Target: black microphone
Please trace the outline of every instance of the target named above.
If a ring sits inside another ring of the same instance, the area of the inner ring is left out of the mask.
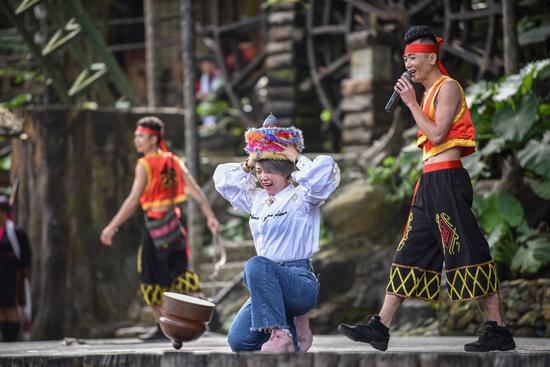
[[[386,112],[393,112],[397,104],[400,97],[399,93],[395,90],[394,90],[385,107]],[[406,71],[400,76],[402,77],[411,80],[411,78],[410,74]]]

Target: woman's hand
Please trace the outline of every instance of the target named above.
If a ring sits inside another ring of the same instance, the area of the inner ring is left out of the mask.
[[[273,143],[283,149],[281,153],[285,155],[291,162],[295,162],[297,157],[299,156],[299,152],[297,150],[294,145],[290,144],[286,145],[276,142]]]
[[[110,246],[112,245],[112,240],[114,236],[117,232],[118,228],[110,226],[106,226],[103,230],[100,237],[101,242],[105,245]]]
[[[252,170],[255,168],[256,160],[257,159],[251,159],[250,157],[246,159],[245,163],[248,168]]]
[[[216,217],[214,216],[209,216],[207,219],[207,225],[213,235],[217,234],[219,232],[219,228],[220,226],[218,221]]]
[[[250,158],[246,158],[248,159],[246,160],[241,163],[241,167],[243,170],[244,171],[248,173],[249,172],[255,169],[255,160],[251,160]]]
[[[415,90],[412,84],[408,79],[401,77],[396,83],[394,90],[398,92],[402,101],[409,109],[412,104],[417,103]]]

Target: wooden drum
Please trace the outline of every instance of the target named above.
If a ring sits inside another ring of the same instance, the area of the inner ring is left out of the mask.
[[[175,349],[180,349],[183,341],[191,341],[200,337],[206,330],[206,323],[210,321],[216,304],[199,298],[172,292],[163,292],[163,300],[161,308],[162,315],[159,320],[161,328],[165,335],[171,339]]]

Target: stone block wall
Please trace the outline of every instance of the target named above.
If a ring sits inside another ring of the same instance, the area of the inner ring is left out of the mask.
[[[281,4],[272,8],[268,18],[268,31],[267,35],[268,43],[266,47],[267,55],[264,65],[268,79],[266,102],[264,106],[264,115],[271,113],[276,115],[281,126],[288,126],[292,125],[296,106],[295,99],[296,70],[294,66],[295,58],[295,44],[302,41],[303,37],[303,30],[295,29],[294,25],[297,18],[297,10],[295,4]]]
[[[340,108],[343,114],[343,126],[342,139],[346,152],[362,152],[389,129],[391,122],[391,114],[384,111],[385,104],[392,91],[392,84],[394,77],[391,42],[388,41],[389,36],[373,30],[366,30],[350,33],[347,37],[348,47],[350,51],[351,59],[350,78],[342,81],[341,85],[342,99],[340,103]]]
[[[297,3],[283,3],[272,7],[268,16],[267,51],[267,56],[264,64],[268,81],[266,99],[264,106],[264,115],[271,113],[276,115],[281,126],[296,126],[303,130],[307,152],[319,152],[325,150],[321,144],[323,140],[320,135],[322,123],[320,119],[320,114],[322,110],[316,91],[310,79],[305,48],[305,11],[302,5]]]

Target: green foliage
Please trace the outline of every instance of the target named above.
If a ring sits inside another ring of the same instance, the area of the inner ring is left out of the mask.
[[[221,149],[227,148],[229,150],[236,138],[240,141],[245,130],[245,126],[243,122],[240,118],[239,111],[233,108],[228,101],[224,98],[223,89],[224,81],[220,80],[216,90],[210,94],[207,98],[197,105],[196,110],[197,115],[202,118],[209,116],[216,116],[216,124],[200,125],[198,129],[199,135],[201,139],[216,139],[216,137],[223,136],[230,137],[227,141],[228,144],[224,147],[217,145]],[[246,112],[250,104],[248,98],[242,98],[240,102]],[[212,149],[212,145],[207,142],[205,143],[206,150]]]
[[[387,156],[383,161],[381,165],[369,168],[367,172],[368,176],[368,183],[375,185],[380,185],[387,184],[388,182],[392,183],[391,181],[395,179],[397,171],[396,158],[391,156]]]
[[[11,168],[11,158],[12,158],[11,154],[9,154],[4,157],[0,158],[0,170],[2,170],[9,171]]]
[[[476,197],[474,209],[480,221],[480,226],[487,235],[488,241],[494,260],[509,267],[516,275],[534,275],[545,265],[550,264],[550,240],[547,234],[543,234],[529,226],[526,221],[521,203],[513,196],[507,193],[497,192],[485,197]]]
[[[513,258],[511,267],[513,271],[526,274],[536,274],[542,267],[550,262],[550,239],[546,236],[539,236],[529,241],[516,252]]]
[[[387,156],[383,161],[382,164],[374,167],[369,167],[367,171],[367,182],[373,185],[383,185],[389,188],[390,192],[385,199],[389,201],[396,201],[405,199],[411,197],[416,183],[420,176],[422,164],[421,161],[421,151],[413,144],[403,148],[398,157]]]
[[[29,47],[25,42],[22,36],[18,33],[16,29],[9,29],[3,28],[0,34],[0,50],[4,51],[3,54],[21,54],[29,52]]]
[[[323,247],[328,246],[334,244],[334,240],[335,236],[334,232],[329,228],[328,228],[324,222],[323,220],[321,223],[320,230],[320,234],[319,239],[320,247]]]
[[[220,225],[220,235],[225,239],[235,241],[240,241],[248,239],[248,217],[242,216],[232,217],[226,222]]]
[[[502,108],[496,110],[492,118],[492,127],[496,135],[506,141],[517,142],[521,142],[535,123],[538,116],[538,101],[532,96],[526,95],[520,105],[516,108],[511,104],[506,103]]]
[[[5,78],[12,78],[14,85],[20,85],[27,81],[37,81],[44,82],[46,77],[42,74],[31,70],[21,69],[14,67],[2,67],[0,70],[0,77]]]
[[[474,210],[479,220],[480,225],[482,229],[488,236],[487,238],[494,260],[500,263],[510,266],[513,257],[518,248],[513,233],[514,229],[524,222],[524,213],[520,202],[513,196],[507,193],[498,192],[484,197],[476,197],[474,204]]]
[[[280,4],[286,4],[299,3],[303,0],[264,0],[263,4],[262,2],[262,7],[266,8],[276,6]]]
[[[219,117],[224,115],[228,111],[230,107],[228,102],[224,100],[209,100],[200,103],[197,107],[197,113],[200,117],[211,116],[217,116]]]
[[[196,110],[197,115],[201,117],[210,116],[220,117],[230,112],[231,108],[228,102],[220,97],[221,92],[225,83],[224,79],[219,79],[216,86],[216,89],[210,93],[208,95],[205,100],[204,100],[197,105]]]
[[[320,117],[321,121],[326,122],[326,123],[331,121],[332,117],[332,115],[331,111],[327,109],[323,109],[320,115]]]
[[[533,181],[528,181],[529,185],[534,192],[540,197],[546,200],[550,200],[550,181],[545,181],[543,182],[535,180],[531,180]]]
[[[479,153],[473,156],[469,164],[478,169],[470,170],[470,174],[476,179],[485,176],[490,176],[490,163],[502,161],[502,157],[513,155],[523,170],[524,180],[541,199],[550,199],[550,109],[550,97],[547,86],[550,75],[550,60],[543,60],[525,65],[518,74],[506,77],[495,83],[481,82],[467,89],[472,114],[478,133],[479,145],[483,146]],[[518,199],[507,193],[495,193],[484,198],[476,197],[474,207],[483,231],[487,234],[494,260],[508,266],[515,276],[534,275],[546,265],[550,265],[550,242],[546,234],[529,227],[525,219],[525,214]]]
[[[22,65],[19,67],[0,67],[0,78],[9,79],[12,86],[19,87],[25,87],[26,90],[21,92],[10,99],[1,103],[2,106],[8,109],[15,109],[33,101],[33,94],[31,93],[32,85],[37,86],[41,86],[45,84],[46,79],[44,75],[38,72],[26,69],[26,65]]]
[[[529,6],[537,11],[536,15],[522,17],[518,22],[517,28],[518,34],[518,44],[523,47],[543,43],[547,40],[550,35],[550,25],[548,17],[543,15],[548,13],[548,11],[544,11],[540,6],[544,4],[534,4],[531,1],[529,5],[520,4],[520,6]]]
[[[523,149],[518,152],[518,158],[520,165],[524,168],[533,172],[546,179],[550,180],[550,131],[547,131],[544,135],[542,140],[533,139],[529,141]],[[546,181],[547,184],[550,181]]]
[[[14,97],[8,101],[3,103],[2,102],[3,108],[4,107],[11,110],[20,107],[24,105],[32,100],[32,95],[29,93],[23,93]]]
[[[284,69],[272,70],[269,73],[269,75],[275,78],[289,80],[295,80],[296,78],[297,72],[295,68],[282,68]]]
[[[474,209],[479,218],[481,228],[487,233],[493,232],[498,226],[503,224],[511,228],[519,226],[524,218],[524,212],[520,202],[513,196],[504,192],[497,192],[475,201]]]
[[[477,157],[477,155],[471,155],[465,158],[464,158],[462,163],[465,168],[469,173],[471,177],[484,177],[488,176],[488,165],[482,160]]]
[[[466,94],[478,135],[478,144],[481,148],[479,153],[472,158],[478,161],[470,164],[482,168],[470,173],[474,179],[488,175],[489,166],[483,163],[494,161],[496,156],[514,154],[528,175],[532,175],[541,181],[541,186],[545,187],[544,182],[550,179],[550,136],[548,132],[550,125],[550,97],[547,86],[550,75],[550,59],[531,63],[522,68],[518,74],[505,77],[497,82],[480,81],[467,89]]]

